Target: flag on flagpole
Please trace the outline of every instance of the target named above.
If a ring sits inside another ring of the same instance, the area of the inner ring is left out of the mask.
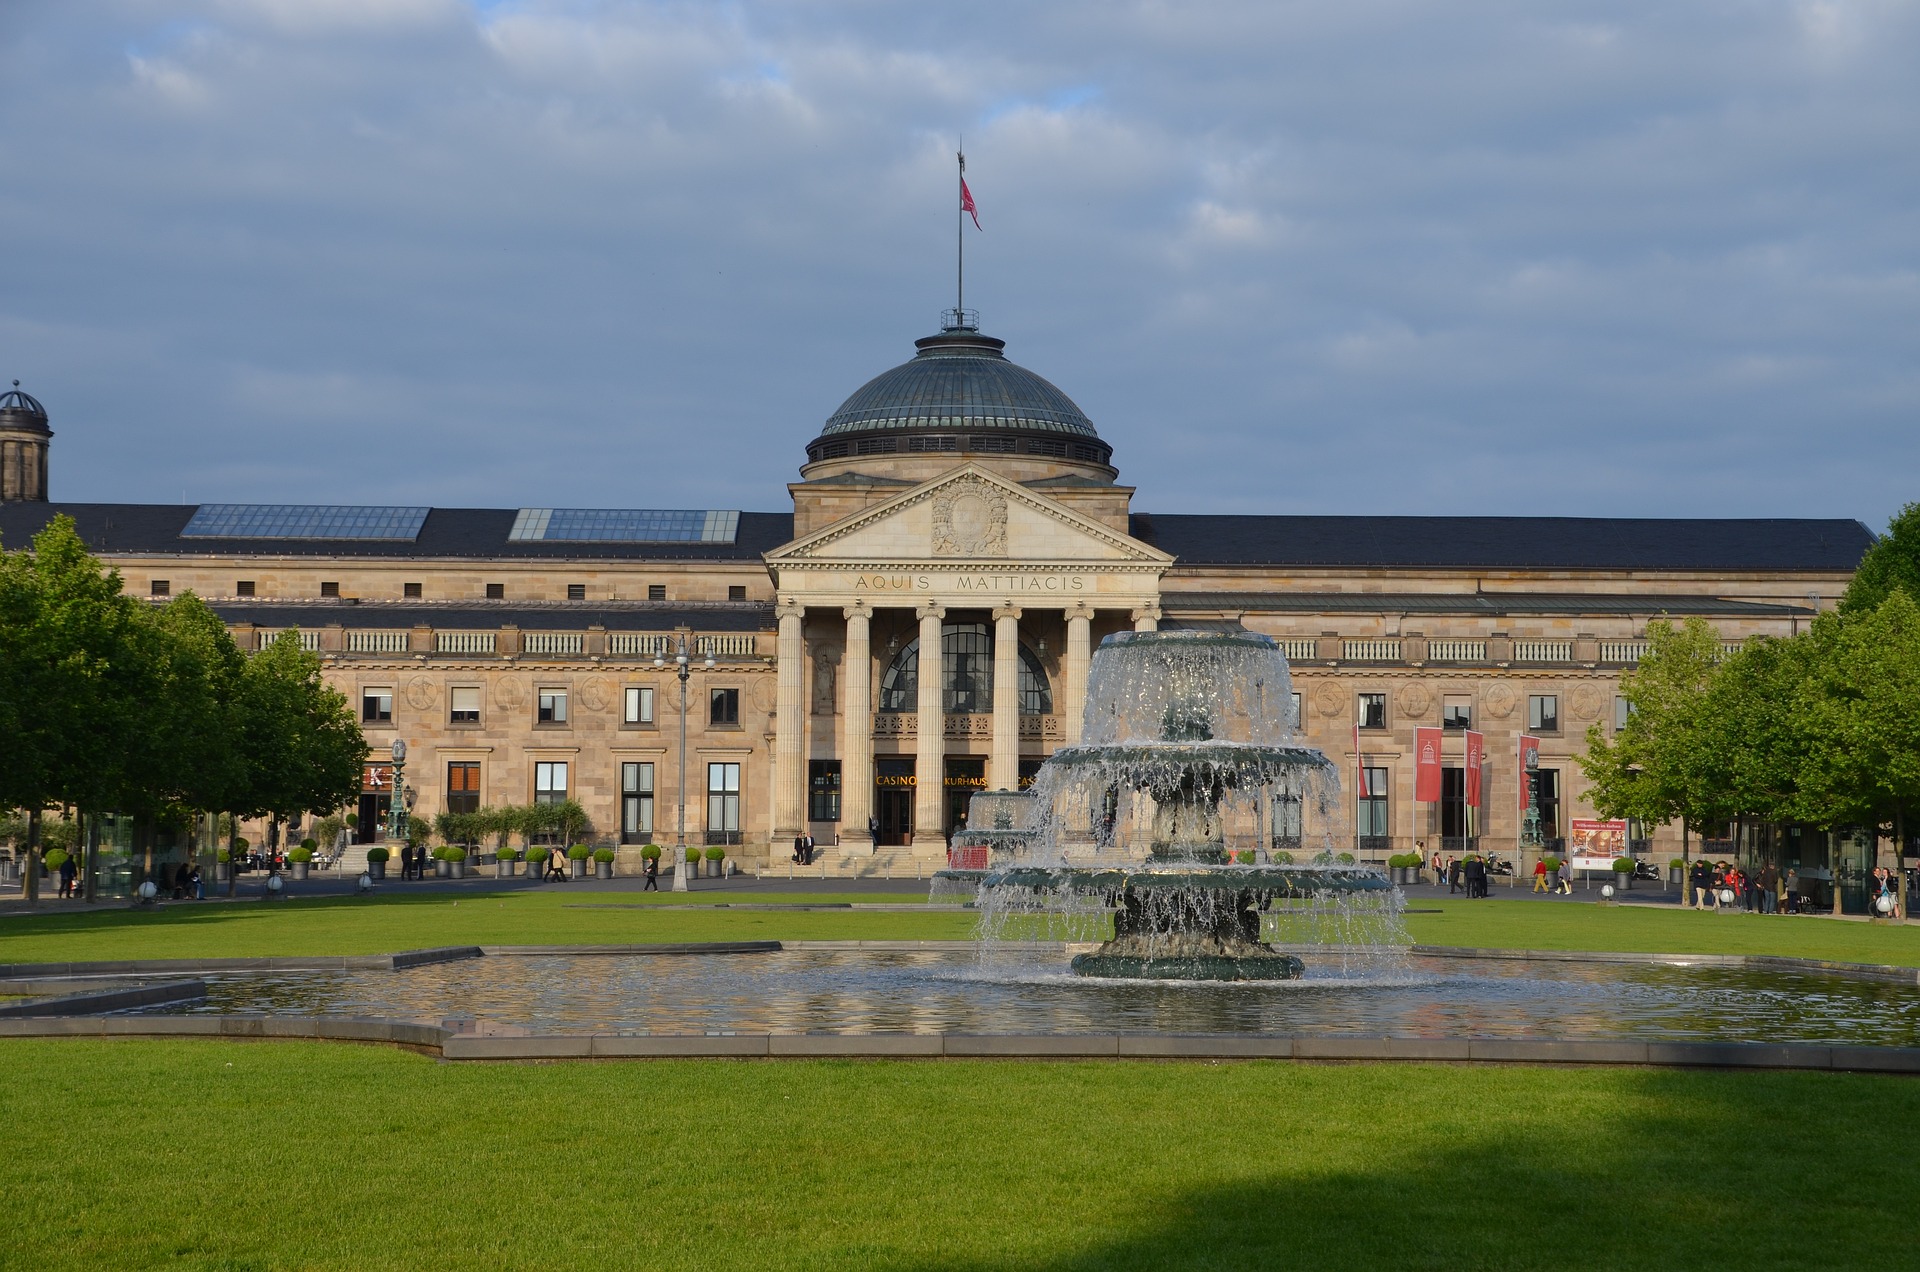
[[[978,216],[977,207],[963,176],[960,181],[961,203],[962,210],[972,217],[977,230],[982,228]]]

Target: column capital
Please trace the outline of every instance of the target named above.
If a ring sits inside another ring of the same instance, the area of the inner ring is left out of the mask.
[[[1161,607],[1157,604],[1145,604],[1134,608],[1131,615],[1132,619],[1136,622],[1146,620],[1159,621],[1162,617]]]
[[[928,619],[944,619],[946,612],[945,606],[930,602],[921,606],[915,611],[917,619],[924,621]]]
[[[872,619],[872,608],[863,600],[859,600],[849,606],[844,607],[842,611],[843,617],[849,621],[857,618],[866,619]]]
[[[995,621],[1009,618],[1017,620],[1022,616],[1023,611],[1020,606],[1009,604],[1003,604],[993,608],[992,615]]]
[[[1064,610],[1066,617],[1070,620],[1092,621],[1093,609],[1083,600],[1078,600]]]

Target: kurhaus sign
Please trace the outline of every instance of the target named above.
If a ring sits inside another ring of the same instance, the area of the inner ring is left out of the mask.
[[[984,594],[1032,594],[1041,593],[1070,594],[1089,590],[1088,576],[1081,573],[922,573],[862,572],[855,575],[851,590],[870,593],[950,592]]]

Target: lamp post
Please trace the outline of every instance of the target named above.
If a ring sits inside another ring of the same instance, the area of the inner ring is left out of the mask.
[[[688,891],[687,879],[690,870],[685,851],[687,748],[688,683],[691,673],[688,635],[682,632],[674,657],[675,673],[680,685],[678,793],[676,851],[673,891]],[[664,651],[657,651],[654,660],[655,668],[664,668],[666,661]],[[705,667],[711,669],[716,663],[710,651],[705,658]]]
[[[396,738],[391,745],[391,755],[393,770],[390,787],[390,817],[389,838],[404,846],[407,840],[407,798],[403,783],[404,766],[408,747],[403,739]]]

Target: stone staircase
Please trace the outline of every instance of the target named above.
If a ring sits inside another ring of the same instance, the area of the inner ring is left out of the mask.
[[[879,847],[870,852],[853,852],[846,847],[816,847],[812,866],[802,866],[789,861],[790,852],[776,856],[763,867],[759,877],[771,879],[832,879],[862,878],[930,880],[934,872],[946,867],[945,852],[936,848],[931,852],[905,847]]]

